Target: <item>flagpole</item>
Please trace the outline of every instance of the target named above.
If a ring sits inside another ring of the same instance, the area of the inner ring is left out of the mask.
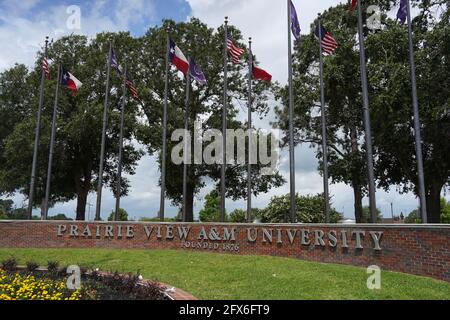
[[[41,75],[40,92],[39,105],[37,115],[36,127],[35,132],[35,137],[33,157],[31,178],[29,194],[28,211],[28,219],[31,220],[32,216],[34,196],[34,191],[36,178],[36,174],[38,151],[39,147],[40,135],[40,131],[42,112],[44,100],[44,93],[45,79],[46,75],[44,70],[41,64]],[[45,47],[44,58],[47,59],[47,55],[49,38],[47,35],[45,42]],[[41,218],[44,218],[44,216],[41,212]]]
[[[326,223],[330,223],[330,211],[329,194],[328,161],[328,154],[327,131],[327,122],[325,105],[324,82],[323,76],[324,72],[323,67],[323,57],[322,40],[322,35],[321,14],[318,15],[319,35],[319,49],[320,71],[320,79],[321,101],[321,108],[322,130],[322,140],[323,162],[323,179],[324,191],[325,213]]]
[[[294,136],[293,121],[294,115],[293,86],[292,63],[292,51],[291,28],[292,21],[291,16],[291,10],[290,1],[292,0],[287,0],[288,16],[288,54],[289,96],[289,143],[290,165],[290,202],[291,208],[290,212],[291,214],[290,221],[295,224],[296,220],[296,196],[295,173],[295,159]],[[285,217],[285,222],[288,222],[288,217]]]
[[[187,211],[187,191],[188,169],[188,154],[189,144],[188,140],[189,120],[190,112],[189,108],[190,90],[190,66],[189,64],[189,69],[186,75],[186,89],[185,112],[185,128],[184,147],[183,158],[184,156],[183,167],[183,222],[188,222]],[[190,64],[190,58],[188,56],[188,60]]]
[[[103,182],[104,161],[105,155],[106,135],[108,115],[109,96],[110,86],[110,76],[111,64],[112,46],[112,42],[110,41],[109,53],[107,61],[107,73],[106,88],[104,104],[103,124],[101,148],[99,169],[97,194],[96,213],[95,220],[100,222],[101,218],[101,205]]]
[[[376,202],[375,194],[376,192],[375,185],[373,157],[372,138],[369,105],[366,62],[366,58],[364,44],[364,39],[362,18],[362,1],[358,0],[358,32],[359,36],[360,58],[361,77],[364,119],[365,132],[366,138],[366,145],[367,161],[369,184],[368,182],[369,190],[369,198],[371,218],[372,223],[377,223]]]
[[[61,63],[58,66],[58,76],[57,80],[55,97],[53,114],[52,123],[51,137],[49,155],[46,186],[44,205],[44,220],[47,220],[48,214],[49,205],[50,189],[51,185],[52,165],[54,152],[54,148],[56,132],[57,111],[58,103],[58,98],[59,90],[61,79]]]
[[[407,19],[408,27],[409,49],[409,54],[411,74],[412,97],[414,120],[415,143],[416,147],[416,154],[418,173],[419,191],[420,207],[422,222],[426,224],[428,222],[425,189],[425,184],[423,163],[422,142],[420,124],[420,117],[418,99],[416,77],[416,72],[414,52],[413,42],[412,25],[410,9],[410,2],[411,1],[407,0]]]
[[[252,140],[252,72],[253,66],[252,43],[252,38],[249,38],[249,57],[248,64],[249,68],[248,81],[248,158],[247,181],[248,185],[247,190],[247,221],[251,223],[252,214],[251,216],[252,204],[252,194],[251,171],[252,167],[251,163],[252,159],[251,160],[252,148],[251,150]]]
[[[228,37],[228,17],[225,17],[224,30],[224,99],[223,103],[222,124],[222,156],[221,179],[221,198],[221,222],[225,222],[225,217],[226,213],[225,209],[226,201],[225,199],[226,195],[226,167],[227,163],[226,150],[227,138],[226,140],[227,126],[227,107],[228,97],[227,93],[228,89],[228,73],[227,75],[228,67],[227,39]]]
[[[114,221],[119,221],[119,215],[121,195],[122,170],[123,147],[124,125],[125,109],[127,89],[126,87],[127,77],[127,66],[126,63],[124,67],[123,86],[123,92],[121,106],[120,130],[119,141],[119,145],[118,168],[118,179],[116,189],[116,196],[115,217]]]
[[[165,78],[165,86],[164,101],[163,120],[162,127],[163,125],[162,142],[161,165],[161,187],[160,204],[159,217],[161,222],[164,222],[165,216],[165,206],[166,178],[166,164],[167,142],[166,140],[167,136],[167,123],[168,101],[169,79],[169,60],[170,48],[169,27],[166,30],[166,55]]]

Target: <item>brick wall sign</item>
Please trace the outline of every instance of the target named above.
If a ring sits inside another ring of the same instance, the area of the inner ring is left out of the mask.
[[[7,248],[109,248],[132,249],[172,249],[248,255],[264,255],[288,257],[320,262],[345,264],[365,267],[376,265],[383,269],[427,276],[450,282],[450,226],[436,225],[306,225],[299,224],[289,225],[237,224],[170,224],[148,223],[110,223],[3,221],[0,224],[0,247]]]

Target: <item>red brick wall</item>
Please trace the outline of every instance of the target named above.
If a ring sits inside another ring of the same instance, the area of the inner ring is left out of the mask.
[[[0,221],[0,247],[7,248],[109,248],[142,249],[176,249],[248,255],[265,255],[289,257],[314,261],[345,264],[365,267],[376,265],[383,269],[427,276],[450,282],[450,226],[434,225],[423,226],[413,225],[288,225],[184,224],[129,223],[40,222]],[[224,240],[224,227],[235,233],[235,240]],[[183,227],[189,230],[187,241],[180,238],[178,229]],[[251,242],[248,238],[249,229],[252,237],[257,231],[257,241]],[[378,249],[375,242],[382,232]],[[152,231],[148,239],[145,227]],[[358,233],[361,239],[359,249],[357,241]],[[218,235],[210,234],[217,227]],[[199,241],[203,227],[206,232]],[[267,235],[272,233],[272,243]],[[196,246],[206,246],[201,249]],[[158,236],[158,227],[161,231]]]

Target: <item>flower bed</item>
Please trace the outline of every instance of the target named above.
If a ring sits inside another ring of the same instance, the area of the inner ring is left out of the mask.
[[[40,278],[42,279],[37,278],[33,275],[29,274],[9,273],[1,269],[0,270],[0,300],[78,300],[83,298],[83,293],[79,290],[68,290],[64,281]]]
[[[70,275],[66,273],[65,269],[59,269],[56,262],[50,262],[47,269],[39,269],[37,264],[31,262],[27,263],[27,267],[21,268],[17,268],[15,259],[10,259],[2,263],[2,268],[0,268],[0,300],[169,300],[172,298],[165,293],[165,288],[158,283],[147,280],[144,281],[141,276],[131,275],[123,275],[116,273],[106,273],[95,271],[90,271],[82,270],[80,280],[81,288],[72,290],[68,288],[67,281]]]

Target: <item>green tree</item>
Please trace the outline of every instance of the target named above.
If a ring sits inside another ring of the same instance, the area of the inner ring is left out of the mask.
[[[205,196],[205,203],[204,207],[199,213],[199,218],[201,222],[219,222],[221,218],[220,205],[220,197],[217,191],[213,190],[211,193]]]
[[[150,218],[146,217],[142,217],[138,220],[141,222],[161,222],[161,219],[158,217]],[[181,219],[177,217],[175,218],[166,218],[165,217],[164,222],[181,222]]]
[[[5,147],[6,139],[11,133],[16,125],[25,119],[33,116],[30,108],[30,104],[37,103],[36,98],[32,95],[30,90],[34,85],[33,80],[29,75],[29,71],[23,64],[17,64],[10,69],[0,73],[0,119],[3,119],[0,123],[0,195],[10,195],[15,192],[8,192],[1,186],[4,179],[5,165],[8,160],[5,153]],[[11,205],[8,211],[12,210],[12,200]],[[1,200],[2,207],[5,201]],[[4,214],[10,212],[3,212]],[[31,174],[31,166],[30,171]]]
[[[28,212],[26,208],[15,208],[7,214],[8,219],[13,220],[27,220],[28,218]],[[33,216],[32,218],[33,220],[37,220],[40,218],[38,217]]]
[[[377,160],[376,169],[380,187],[387,189],[394,184],[399,185],[401,191],[418,193],[417,163],[416,163],[411,100],[410,68],[408,56],[407,28],[387,19],[385,30],[370,36],[367,40],[367,52],[370,59],[368,66],[369,81],[371,85],[371,106],[375,147],[377,151]],[[450,78],[450,27],[449,23],[450,9],[443,1],[427,1],[420,1],[419,14],[413,21],[414,49],[416,60],[418,95],[419,102],[423,151],[428,222],[433,223],[440,223],[440,200],[442,188],[450,182],[450,145],[447,140],[450,135],[450,115],[448,111],[450,86],[448,79]]]
[[[335,54],[324,58],[324,78],[325,100],[327,107],[327,134],[329,149],[329,172],[332,183],[344,182],[352,187],[354,195],[355,218],[358,223],[363,222],[362,199],[367,190],[367,184],[365,158],[365,147],[362,141],[364,134],[364,128],[361,115],[361,85],[359,79],[359,52],[355,49],[357,45],[357,38],[356,17],[348,11],[348,4],[331,8],[322,14],[322,23],[327,30],[331,32],[338,42],[339,47]],[[310,34],[304,35],[297,46],[293,57],[294,67],[294,76],[295,108],[294,112],[295,144],[308,143],[316,150],[316,156],[319,161],[319,171],[322,172],[322,141],[320,109],[320,86],[318,69],[319,53],[319,44],[314,34],[316,21],[311,26]],[[289,124],[288,108],[276,109],[277,119],[275,126],[287,132]],[[276,89],[276,97],[283,102],[284,107],[288,105],[288,87]]]
[[[441,196],[440,205],[440,222],[442,223],[449,224],[450,222],[450,202],[447,202],[445,198]],[[420,216],[419,209],[415,209],[409,214],[407,218],[405,218],[405,223],[421,223],[421,220],[422,221]]]
[[[141,127],[139,138],[147,147],[150,154],[158,153],[161,164],[163,99],[164,91],[165,64],[164,59],[166,48],[166,29],[170,26],[172,38],[187,56],[194,57],[208,79],[208,85],[203,87],[193,84],[191,89],[189,122],[192,129],[194,121],[202,116],[204,131],[211,129],[221,129],[223,99],[223,48],[224,30],[222,26],[216,31],[194,17],[187,23],[177,23],[167,20],[159,27],[151,28],[140,41],[141,47],[153,49],[143,51],[139,58],[139,64],[143,67],[142,78],[146,88],[141,88],[143,104],[148,123]],[[183,166],[175,165],[170,160],[170,151],[175,144],[170,140],[173,130],[184,127],[185,113],[185,82],[172,67],[168,78],[170,82],[168,117],[168,154],[166,184],[167,188],[167,195],[175,205],[181,205],[183,192],[182,176]],[[234,65],[229,63],[228,129],[246,129],[246,124],[235,120],[238,113],[237,102],[247,100],[247,67],[243,64]],[[205,179],[212,179],[219,188],[221,166],[217,165],[189,165],[187,188],[187,220],[192,222],[194,197],[205,185]],[[246,197],[246,167],[241,165],[228,165],[226,172],[226,197],[234,200]],[[255,165],[251,174],[254,196],[267,191],[271,188],[280,186],[284,181],[279,173],[269,176],[260,174],[261,166]],[[268,112],[267,95],[268,85],[262,82],[255,81],[253,110],[255,115],[263,116]],[[239,30],[230,25],[230,33],[237,42],[243,38]],[[208,144],[204,141],[203,148]],[[246,47],[241,42],[240,47]]]
[[[450,224],[450,202],[447,202],[445,198],[442,197],[441,200],[441,223],[443,223]]]
[[[325,215],[324,210],[325,204],[323,195],[319,195],[313,196],[296,196],[297,216],[298,222],[305,223],[325,223]],[[290,209],[290,195],[284,195],[286,196],[273,197],[267,207],[261,210],[258,218],[261,219],[261,223],[281,223],[285,221],[285,217],[289,215]],[[330,223],[336,223],[343,218],[343,215],[332,208],[330,214]]]
[[[4,200],[0,199],[0,214],[2,214],[6,216],[12,212],[13,210],[14,203],[13,200],[7,199],[8,200]]]
[[[362,223],[369,223],[373,222],[371,220],[370,210],[369,206],[364,206],[363,209]],[[383,220],[383,216],[379,208],[376,208],[377,222],[377,223],[381,223]]]
[[[253,221],[258,220],[259,222],[261,215],[262,209],[256,208],[252,208],[251,212],[252,218]]]
[[[10,69],[0,73],[0,119],[2,119],[0,126],[0,156],[1,157],[0,166],[4,161],[4,140],[13,130],[16,124],[24,119],[33,115],[30,110],[29,105],[36,102],[35,97],[31,94],[30,87],[34,84],[32,79],[30,78],[28,69],[23,64],[17,64]]]
[[[247,221],[247,212],[243,210],[237,209],[233,211],[232,211],[229,216],[229,222],[238,223],[246,223]]]
[[[405,219],[405,223],[410,224],[418,224],[422,223],[419,211],[420,210],[416,209],[414,210],[408,214],[408,215]]]
[[[187,55],[194,56],[208,78],[208,86],[202,87],[192,86],[190,119],[192,123],[202,115],[207,115],[202,129],[221,128],[221,117],[223,89],[222,65],[223,27],[215,31],[195,18],[189,22],[176,24],[172,21],[165,21],[163,26],[150,29],[144,37],[135,39],[127,33],[100,33],[90,42],[86,37],[73,35],[59,39],[49,47],[49,57],[55,61],[60,62],[83,82],[83,87],[75,98],[63,88],[60,93],[58,123],[52,179],[51,204],[77,199],[77,220],[84,220],[88,193],[96,190],[98,179],[98,168],[106,73],[105,64],[110,40],[114,40],[115,49],[120,62],[132,61],[130,75],[136,82],[142,101],[141,106],[149,122],[142,124],[139,106],[131,99],[127,106],[125,138],[128,142],[136,137],[146,145],[150,154],[161,153],[162,116],[164,89],[164,66],[166,46],[165,31],[168,26],[172,27],[171,36]],[[11,125],[2,127],[1,136],[0,194],[20,193],[28,196],[34,137],[36,109],[38,105],[41,52],[38,56],[34,69],[29,73],[22,65],[2,74],[0,96],[4,113],[16,109],[17,117],[11,120]],[[45,84],[46,101],[43,113],[35,202],[34,206],[39,207],[44,196],[52,111],[56,76]],[[120,89],[111,91],[107,144],[103,182],[115,192],[119,123],[118,103],[121,94]],[[235,65],[229,64],[229,128],[246,128],[246,124],[236,120],[238,109],[234,102],[247,99],[246,87],[245,64]],[[174,129],[184,127],[184,116],[185,84],[175,70],[171,69],[170,77],[168,141]],[[220,166],[195,165],[189,167],[187,207],[189,221],[193,220],[193,199],[203,186],[205,176],[219,184],[220,176]],[[245,198],[246,168],[241,165],[229,165],[227,169],[227,197],[234,199]],[[167,195],[177,206],[182,204],[182,166],[173,165],[169,155],[167,174]],[[254,196],[280,185],[285,182],[279,173],[271,176],[260,175],[261,166],[257,165],[253,167]],[[254,82],[254,112],[261,117],[268,112],[267,93],[268,85],[262,82]],[[125,145],[123,162],[125,174],[134,174],[135,166],[143,153],[129,143]],[[112,75],[112,86],[120,88],[121,80],[113,70]],[[120,192],[124,197],[128,192],[128,181],[124,178]],[[242,39],[240,31],[230,26],[231,33],[236,40]],[[52,75],[56,74],[56,63],[51,66]],[[169,142],[169,153],[174,144]]]
[[[121,208],[120,207],[118,214],[119,212],[119,220],[117,221],[128,221],[129,216],[126,210]],[[113,210],[110,214],[108,218],[108,221],[115,221],[115,211]]]
[[[68,91],[61,87],[58,105],[58,122],[52,178],[51,204],[77,199],[76,220],[84,220],[88,193],[96,190],[98,179],[98,172],[106,76],[105,63],[109,46],[109,40],[113,40],[118,57],[125,60],[125,52],[129,53],[130,60],[136,52],[137,41],[127,33],[103,33],[97,35],[91,42],[84,36],[73,35],[59,39],[49,47],[49,57],[56,61],[51,67],[53,81],[46,81],[45,90],[45,105],[43,113],[35,203],[32,205],[39,207],[44,196],[46,179],[52,115],[57,63],[61,63],[83,82],[83,87],[75,97]],[[0,101],[11,101],[24,110],[19,113],[15,126],[8,126],[6,137],[1,141],[0,194],[18,192],[28,196],[32,160],[36,115],[38,105],[40,69],[41,58],[38,57],[34,70],[28,73],[20,66],[1,74],[1,81],[8,84],[23,81],[29,93],[16,97],[16,86],[2,86],[0,93]],[[119,135],[119,99],[122,91],[111,89],[110,112],[108,125],[104,175],[103,182],[115,192]],[[124,136],[127,141],[133,139],[137,121],[138,107],[131,98],[127,103]],[[133,174],[138,161],[143,153],[130,143],[126,143],[124,149],[123,165],[124,173]],[[112,72],[112,87],[120,88],[122,80],[116,73]],[[121,194],[125,196],[128,192],[129,180],[123,179]],[[3,104],[3,108],[13,108],[7,104]],[[134,75],[132,68],[130,74]],[[21,89],[23,84],[17,87]]]
[[[65,214],[57,214],[57,215],[49,217],[48,216],[48,220],[61,221],[71,221],[72,219],[67,217]]]
[[[368,61],[370,103],[374,141],[374,153],[377,160],[375,164],[378,186],[387,190],[393,185],[403,186],[403,192],[416,191],[417,176],[414,152],[414,139],[412,131],[411,88],[409,81],[409,69],[407,35],[405,28],[383,15],[384,30],[377,32],[364,29]],[[357,14],[348,11],[348,4],[343,4],[329,9],[322,14],[322,22],[327,30],[331,32],[340,45],[334,55],[324,58],[324,80],[328,122],[329,168],[332,183],[343,182],[353,187],[355,202],[355,217],[357,222],[363,222],[362,198],[367,192],[367,168],[361,105],[360,65],[357,38]],[[414,24],[416,44],[427,42],[427,45],[416,46],[421,112],[425,146],[424,150],[429,220],[436,221],[436,207],[442,187],[449,180],[449,145],[443,137],[449,136],[448,93],[448,58],[449,53],[448,8],[444,10],[439,23],[432,17],[433,7],[443,5],[445,0],[412,1],[414,5],[419,4],[420,13]],[[296,143],[310,143],[316,150],[317,159],[322,160],[321,140],[321,119],[317,115],[320,98],[318,71],[319,46],[314,34],[314,23],[310,35],[304,35],[294,55],[295,118],[294,122]],[[278,120],[275,125],[287,132],[288,126],[288,112],[286,108],[277,110]],[[382,10],[388,10],[394,5],[398,6],[398,1],[369,1],[364,1],[364,9],[373,4],[380,5]],[[287,87],[275,89],[276,96],[286,106],[288,102]]]

